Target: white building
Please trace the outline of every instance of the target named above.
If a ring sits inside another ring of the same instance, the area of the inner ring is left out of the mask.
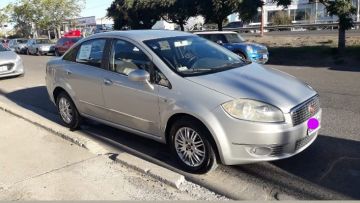
[[[293,24],[294,23],[322,23],[333,22],[337,20],[337,17],[333,17],[329,16],[324,5],[320,3],[309,3],[309,0],[293,0],[291,4],[286,8],[277,6],[276,3],[273,3],[272,0],[266,0],[264,8],[264,18],[265,24],[270,24],[274,15],[278,12],[284,11],[288,12]],[[239,14],[234,14],[228,17],[229,22],[239,21]],[[260,15],[260,10],[259,13],[254,19],[251,24],[260,24],[261,20]],[[359,15],[359,0],[352,0],[354,6],[358,7],[358,14],[354,17],[355,21]]]

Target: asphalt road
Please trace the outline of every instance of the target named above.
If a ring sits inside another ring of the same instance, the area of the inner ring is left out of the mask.
[[[285,199],[360,199],[360,82],[360,71],[349,67],[344,67],[348,71],[324,67],[301,67],[277,66],[267,65],[293,75],[311,84],[320,94],[324,116],[319,138],[304,152],[294,157],[276,162],[234,166],[221,166],[215,171],[206,175],[192,175],[184,173],[187,178],[192,181],[231,198],[240,199],[262,200]],[[22,78],[14,78],[0,79],[0,93],[26,108],[36,107],[47,112],[46,114],[39,112],[46,119],[53,119],[57,109],[50,103],[47,95],[44,78],[45,74],[45,63],[52,57],[22,56],[26,69],[26,75]],[[115,152],[119,149],[124,149],[143,158],[178,171],[177,166],[169,154],[166,146],[95,122],[88,121],[81,130]]]

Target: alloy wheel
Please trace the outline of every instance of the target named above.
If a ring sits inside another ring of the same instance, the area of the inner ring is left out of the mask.
[[[182,127],[184,128],[181,128],[176,132],[174,142],[175,140],[175,148],[178,155],[181,160],[187,165],[191,167],[197,167],[201,165],[202,165],[205,160],[206,156],[205,144],[200,135],[196,131],[191,128],[187,127]]]

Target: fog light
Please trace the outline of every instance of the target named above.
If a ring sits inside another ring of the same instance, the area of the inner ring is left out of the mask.
[[[254,154],[258,156],[264,156],[268,155],[272,152],[271,148],[265,147],[253,147],[250,151],[250,153]]]

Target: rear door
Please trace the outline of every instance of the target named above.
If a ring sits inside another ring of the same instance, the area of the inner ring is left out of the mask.
[[[78,104],[78,108],[81,113],[90,116],[106,120],[106,112],[104,108],[104,103],[102,90],[102,86],[104,74],[104,58],[106,54],[107,39],[93,39],[84,42],[64,56],[64,60],[67,61],[64,69],[65,73],[64,74],[68,84],[75,94],[75,99]]]

